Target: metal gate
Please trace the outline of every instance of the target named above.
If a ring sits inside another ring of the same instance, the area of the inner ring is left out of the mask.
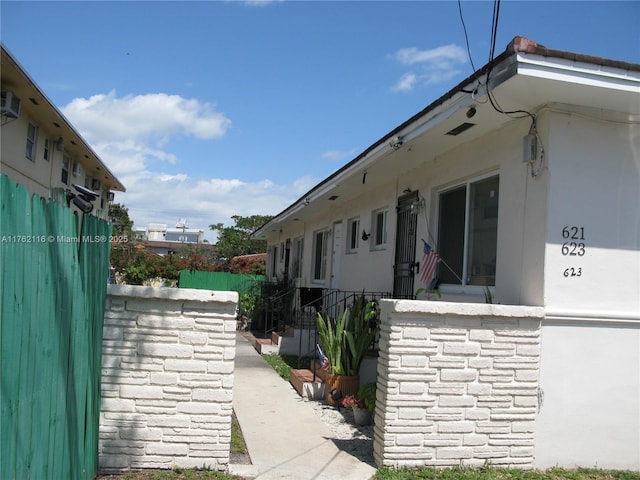
[[[419,202],[418,191],[414,191],[402,196],[398,199],[397,212],[397,223],[393,295],[394,298],[413,298],[414,294],[414,277],[416,264],[415,257],[416,248],[417,216],[415,209],[411,207]]]

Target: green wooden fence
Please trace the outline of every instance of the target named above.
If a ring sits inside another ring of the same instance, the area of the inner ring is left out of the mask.
[[[111,225],[91,215],[78,216],[65,206],[36,196],[31,197],[24,188],[0,176],[1,211],[0,216],[0,291],[3,299],[0,308],[0,358],[2,371],[0,394],[0,479],[92,479],[98,472],[98,442],[102,332],[108,275]]]

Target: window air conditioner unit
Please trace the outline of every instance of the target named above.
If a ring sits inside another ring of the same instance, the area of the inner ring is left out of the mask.
[[[74,162],[72,171],[74,176],[78,176],[80,175],[82,171],[82,167],[80,163],[78,162]]]
[[[101,190],[100,189],[100,185],[101,187],[100,180],[96,179],[93,179],[91,185],[91,189],[95,191]]]
[[[18,118],[20,114],[21,101],[13,92],[7,91],[2,91],[0,95],[0,112],[2,116],[14,118]]]

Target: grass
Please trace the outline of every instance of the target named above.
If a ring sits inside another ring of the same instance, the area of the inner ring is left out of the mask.
[[[247,448],[241,431],[240,426],[234,413],[232,416],[231,431],[230,452],[234,453],[247,454]]]
[[[295,355],[266,354],[262,356],[285,381],[289,381],[290,377],[290,368],[308,368],[310,364],[310,357],[302,357],[300,361],[300,367],[298,367],[298,357]]]
[[[240,477],[204,468],[200,469],[185,469],[175,468],[172,470],[149,470],[133,471],[120,474],[99,475],[97,479],[126,480],[241,480],[243,477]]]
[[[480,468],[464,468],[460,467],[443,469],[438,469],[427,467],[408,469],[396,469],[385,467],[379,469],[373,479],[378,480],[640,480],[640,473],[627,471],[591,469],[582,469],[571,470],[555,468],[547,470],[532,470],[502,469],[489,466]]]

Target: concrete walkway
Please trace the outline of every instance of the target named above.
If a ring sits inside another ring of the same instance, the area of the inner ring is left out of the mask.
[[[243,335],[237,334],[233,395],[233,407],[246,442],[252,465],[248,466],[230,464],[229,473],[259,480],[285,479],[300,480],[368,480],[376,473],[376,469],[339,449],[333,441],[330,430],[297,393],[290,384],[284,381],[265,361]]]

